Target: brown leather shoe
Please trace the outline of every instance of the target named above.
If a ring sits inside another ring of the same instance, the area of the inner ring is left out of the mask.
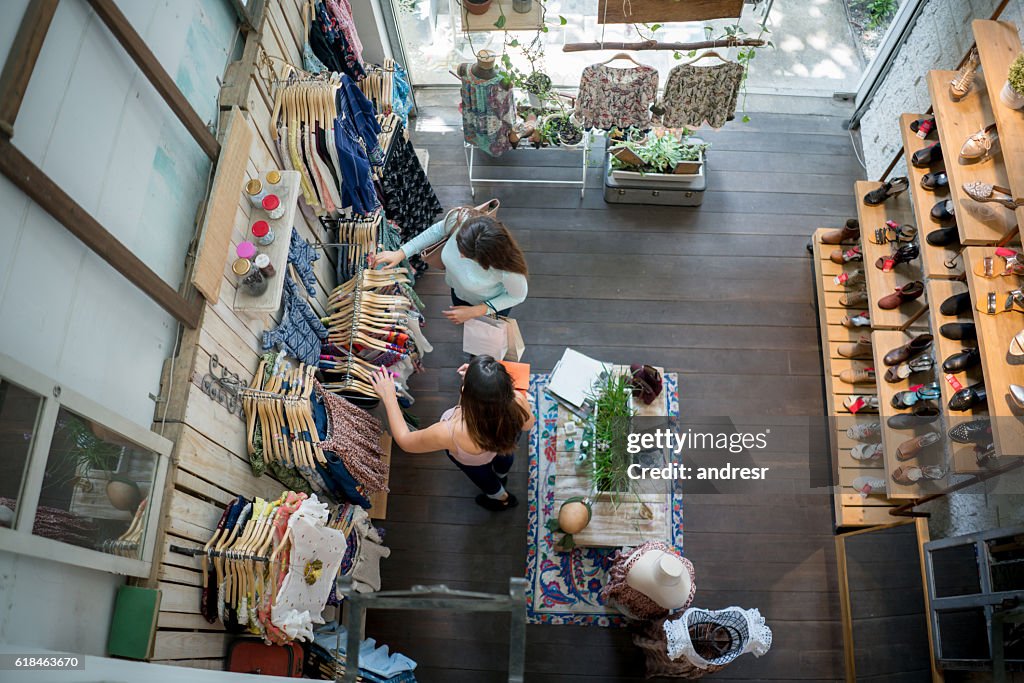
[[[837,347],[837,352],[839,356],[852,359],[865,358],[872,358],[872,348],[870,338],[862,337],[856,342],[839,344]]]
[[[894,292],[883,297],[878,302],[878,306],[883,309],[888,310],[896,309],[903,304],[915,300],[924,294],[924,286],[922,282],[918,281],[913,281],[902,287],[895,288]]]
[[[906,461],[915,457],[923,450],[939,442],[941,438],[941,434],[937,432],[929,432],[907,440],[901,443],[896,450],[896,458],[900,461]]]
[[[859,223],[854,219],[849,219],[844,227],[836,229],[822,235],[821,240],[821,244],[834,245],[838,245],[847,242],[859,241],[860,237],[860,230]]]
[[[891,350],[886,354],[883,361],[886,366],[896,366],[918,355],[931,348],[933,341],[933,336],[930,334],[921,334],[916,337],[906,344]]]
[[[863,306],[868,303],[868,296],[866,290],[853,290],[842,296],[840,296],[838,301],[840,305],[849,308]]]
[[[842,371],[839,376],[840,381],[851,385],[864,384],[875,384],[876,380],[874,368],[869,367],[865,368],[850,368]]]

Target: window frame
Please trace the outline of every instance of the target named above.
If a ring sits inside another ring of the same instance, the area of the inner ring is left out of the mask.
[[[160,524],[164,491],[173,442],[131,421],[0,352],[0,378],[40,398],[42,402],[35,423],[28,457],[25,462],[13,524],[10,529],[0,527],[0,549],[17,554],[95,569],[104,572],[143,578],[149,577],[153,563],[158,529]],[[116,433],[139,447],[155,454],[156,460],[147,509],[147,516],[140,559],[122,557],[35,535],[32,530],[38,506],[48,458],[59,411],[63,407]]]

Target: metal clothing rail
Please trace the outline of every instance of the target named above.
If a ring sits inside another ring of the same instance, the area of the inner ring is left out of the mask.
[[[355,683],[359,674],[359,655],[367,609],[448,611],[509,613],[510,622],[508,683],[523,683],[525,666],[526,624],[526,579],[510,576],[508,595],[503,595],[453,590],[444,585],[432,586],[413,586],[411,590],[361,593],[354,589],[351,576],[345,575],[336,580],[336,590],[344,598],[343,605],[347,605],[347,639],[344,674],[335,680],[345,683]],[[339,628],[335,656],[341,651],[341,633]]]
[[[593,136],[591,131],[586,130],[581,144],[575,148],[569,148],[562,146],[544,148],[520,147],[509,153],[515,153],[521,150],[531,150],[538,153],[541,149],[558,150],[571,152],[576,151],[581,152],[581,171],[580,180],[551,180],[524,178],[487,178],[474,175],[475,161],[475,146],[465,141],[464,146],[468,168],[471,197],[476,198],[476,183],[499,183],[579,186],[581,199],[585,197],[586,183],[586,178]]]

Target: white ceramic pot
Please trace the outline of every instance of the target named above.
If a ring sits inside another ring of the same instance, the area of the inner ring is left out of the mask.
[[[1007,106],[1013,109],[1018,110],[1024,108],[1024,95],[1019,94],[1013,89],[1008,81],[1006,81],[1000,93],[1000,100]]]

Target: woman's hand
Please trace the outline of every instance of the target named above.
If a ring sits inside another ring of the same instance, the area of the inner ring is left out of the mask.
[[[384,251],[368,255],[369,265],[374,268],[381,267],[398,267],[406,257],[405,253],[402,249],[395,251]]]
[[[393,378],[389,371],[382,367],[374,371],[371,376],[371,384],[376,394],[386,403],[397,403],[397,397],[395,383]]]
[[[465,378],[466,373],[468,369],[469,365],[464,363],[457,369],[457,373],[462,377]]]
[[[479,305],[475,306],[453,306],[442,312],[452,323],[458,325],[464,324],[466,321],[486,314],[488,310],[485,305]]]

